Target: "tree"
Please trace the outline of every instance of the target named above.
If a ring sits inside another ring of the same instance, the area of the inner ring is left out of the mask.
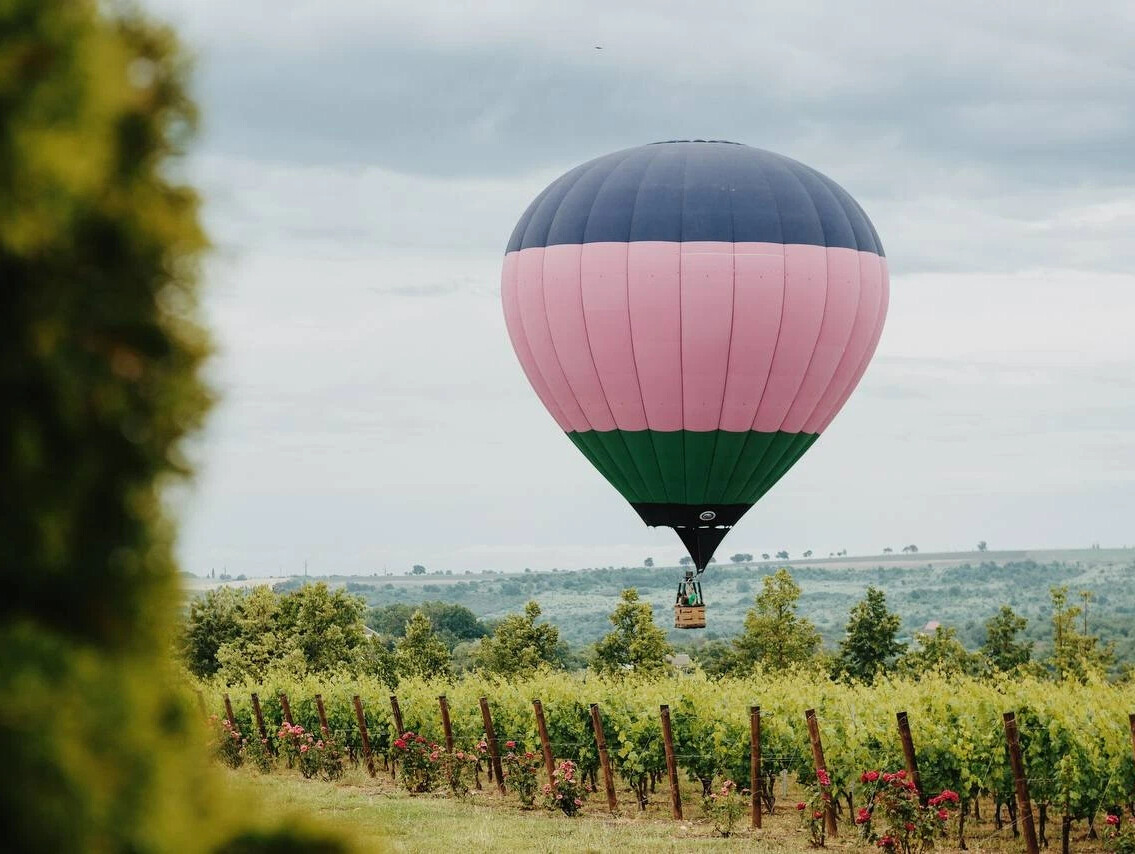
[[[820,648],[821,638],[811,621],[796,615],[801,590],[787,570],[782,568],[775,573],[764,577],[762,591],[756,596],[754,606],[746,615],[743,634],[734,641],[736,667],[747,672],[758,666],[771,670],[782,670],[814,659]]]
[[[803,558],[809,558],[813,555],[813,551],[811,550],[807,550],[802,553]]]
[[[411,571],[415,575],[424,575],[427,571],[425,566],[418,564],[414,564]]]
[[[917,545],[911,544],[903,547],[902,552],[907,553],[914,554],[918,552],[918,548]]]
[[[280,601],[279,631],[291,634],[291,643],[303,656],[308,668],[313,671],[325,672],[335,669],[338,664],[350,659],[354,650],[363,644],[366,607],[363,599],[339,589],[331,591],[323,581],[312,585],[306,585]]]
[[[413,613],[406,627],[405,635],[396,642],[395,649],[395,656],[399,669],[406,675],[430,679],[449,675],[451,664],[450,654],[444,643],[437,636],[428,617],[420,609]]]
[[[984,540],[980,540],[977,545],[977,550],[980,552],[985,552],[987,549],[987,542]]]
[[[1068,586],[1050,587],[1050,596],[1053,608],[1053,649],[1049,664],[1059,681],[1071,678],[1082,680],[1092,673],[1103,673],[1114,663],[1114,648],[1112,644],[1101,646],[1098,637],[1077,630],[1076,621],[1083,611],[1079,606],[1068,606]]]
[[[654,567],[654,561],[652,557],[647,557],[644,561],[644,566],[648,568]]]
[[[986,670],[986,660],[982,655],[969,652],[958,638],[956,629],[952,627],[946,628],[939,626],[931,633],[916,633],[915,638],[917,647],[908,651],[897,660],[896,665],[898,672],[916,678],[928,672],[936,671],[949,675],[964,674],[980,676]]]
[[[882,550],[884,554],[888,554],[893,553],[893,549],[890,547],[886,547]]]
[[[736,659],[736,653],[732,644],[723,640],[716,639],[707,641],[690,651],[691,657],[708,676],[715,677],[731,674],[739,669]]]
[[[596,644],[591,666],[597,673],[610,676],[621,676],[628,672],[644,676],[660,675],[667,669],[666,656],[673,654],[673,648],[667,640],[665,632],[654,623],[652,609],[649,603],[640,601],[636,588],[629,588],[622,591],[621,600],[609,618],[614,628]]]
[[[1030,661],[1033,649],[1033,642],[1019,642],[1015,639],[1027,626],[1027,619],[1016,614],[1011,607],[1006,605],[1001,607],[1000,611],[985,623],[986,639],[981,649],[993,668],[1003,672],[1008,672],[1026,664]]]
[[[688,556],[683,556],[678,561],[679,565],[683,566],[687,566],[692,564],[692,559]]]
[[[188,670],[198,677],[209,677],[216,673],[220,665],[217,659],[217,654],[222,645],[234,642],[241,634],[242,594],[234,589],[224,587],[206,592],[204,597],[196,598],[189,603],[188,615],[181,634],[181,654]]]
[[[559,630],[549,623],[536,624],[542,613],[538,602],[528,601],[523,614],[510,614],[497,625],[492,636],[482,639],[476,658],[479,667],[491,673],[509,676],[522,676],[530,674],[542,665],[555,665],[558,660]]]
[[[738,553],[730,557],[731,561],[738,564],[751,562],[753,559],[753,555],[746,553]]]
[[[0,559],[6,590],[0,606],[0,691],[7,708],[0,721],[7,785],[1,798],[6,851],[232,851],[258,845],[267,850],[345,850],[339,843],[299,830],[281,831],[255,807],[234,811],[205,755],[199,715],[170,674],[169,655],[181,601],[168,489],[191,471],[184,443],[202,424],[211,397],[199,372],[210,347],[197,307],[197,275],[205,243],[194,190],[177,182],[187,171],[176,159],[191,138],[196,110],[187,93],[187,66],[173,33],[119,4],[80,0],[8,0],[0,8],[0,347],[5,402],[0,411]]]
[[[789,560],[789,551],[783,550],[776,553],[776,557],[781,560]]]
[[[762,556],[762,560],[767,561],[771,558],[769,553],[762,553],[761,558]]]
[[[272,668],[283,668],[293,673],[338,671],[373,672],[363,665],[363,658],[374,659],[367,651],[362,620],[366,608],[362,599],[343,590],[331,591],[322,583],[305,585],[280,595],[264,584],[244,591],[221,588],[191,602],[181,637],[181,653],[188,670],[199,676],[217,675],[228,684],[246,680],[261,681]]]
[[[475,640],[490,633],[484,623],[468,608],[459,604],[440,601],[426,601],[415,607],[405,603],[393,603],[371,609],[367,618],[366,624],[379,633],[395,638],[404,636],[407,624],[414,611],[419,609],[429,618],[437,634],[451,651],[461,642]]]
[[[899,615],[887,611],[885,594],[879,589],[869,585],[864,598],[851,609],[844,639],[840,643],[838,656],[835,667],[836,673],[850,679],[871,683],[879,671],[888,665],[905,650],[905,644],[898,643],[896,636],[901,624]]]

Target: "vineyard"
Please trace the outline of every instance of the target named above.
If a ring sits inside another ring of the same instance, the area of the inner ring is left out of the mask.
[[[209,712],[229,715],[241,737],[254,737],[260,727],[251,695],[256,694],[269,750],[276,753],[285,719],[342,747],[349,762],[366,764],[363,723],[375,773],[384,774],[400,756],[399,731],[412,731],[445,755],[465,751],[479,758],[476,783],[504,787],[496,757],[512,751],[540,756],[543,745],[532,700],[539,699],[550,752],[556,761],[569,760],[594,788],[586,812],[614,807],[627,812],[671,797],[661,706],[668,706],[674,769],[708,796],[726,779],[748,788],[754,767],[752,707],[759,708],[760,810],[782,812],[786,778],[829,798],[833,832],[854,838],[857,820],[877,784],[867,774],[878,769],[916,769],[923,793],[957,792],[959,804],[949,815],[950,833],[961,848],[967,841],[966,821],[993,817],[995,833],[1008,837],[1022,832],[1026,846],[1033,828],[1042,845],[1058,832],[1065,850],[1077,839],[1111,838],[1111,850],[1121,850],[1114,816],[1123,816],[1122,833],[1135,821],[1135,687],[1102,682],[1057,685],[1022,678],[996,683],[929,675],[920,680],[881,680],[873,685],[846,685],[807,675],[745,680],[709,680],[699,675],[648,682],[620,683],[550,672],[519,683],[470,678],[450,683],[402,682],[392,703],[391,692],[378,680],[275,679],[259,685],[201,684],[198,695]],[[1004,712],[1014,712],[1023,766],[1013,774]],[[913,756],[906,757],[896,720],[897,712],[906,712]],[[1019,811],[1021,783],[1031,798],[1031,810]],[[603,758],[617,787],[607,785]],[[815,709],[811,723],[804,711]]]

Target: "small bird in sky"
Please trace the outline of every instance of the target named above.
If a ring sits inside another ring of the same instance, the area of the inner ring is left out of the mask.
[[[601,46],[596,45],[595,48],[597,50],[601,50],[604,48]]]

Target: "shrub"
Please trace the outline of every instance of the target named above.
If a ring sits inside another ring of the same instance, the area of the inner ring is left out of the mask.
[[[289,768],[298,767],[304,778],[311,779],[319,773],[322,766],[320,752],[316,750],[316,740],[312,733],[308,732],[300,725],[290,725],[285,722],[278,733],[282,752],[286,756]]]
[[[240,733],[227,718],[219,719],[217,715],[212,715],[210,719],[214,732],[210,743],[216,756],[222,763],[231,768],[239,768],[243,761],[243,740]]]
[[[736,784],[731,780],[725,780],[721,787],[703,798],[703,809],[706,815],[713,823],[715,832],[726,838],[732,835],[738,822],[746,812],[748,790],[738,790]]]
[[[530,809],[534,807],[539,788],[538,775],[543,765],[541,756],[533,752],[520,750],[514,741],[508,741],[505,746],[509,751],[504,758],[504,763],[508,786],[517,794],[523,809]]]
[[[450,791],[455,797],[463,797],[469,793],[469,779],[474,775],[478,760],[477,754],[461,750],[441,753],[440,762],[443,776]]]
[[[270,748],[268,738],[258,738],[244,739],[243,755],[245,760],[260,773],[270,773],[275,768],[275,758]]]
[[[441,754],[441,750],[438,745],[411,731],[407,731],[394,741],[395,757],[399,764],[400,781],[404,788],[411,793],[419,793],[430,792],[435,788]]]
[[[1135,829],[1129,821],[1124,827],[1118,814],[1107,814],[1105,821],[1106,825],[1103,837],[1104,850],[1110,854],[1135,854]]]
[[[920,800],[920,793],[906,771],[884,772],[872,770],[861,774],[860,782],[865,785],[866,804],[858,810],[854,820],[859,827],[861,836],[886,852],[900,852],[904,854],[920,854],[933,848],[936,838],[942,834],[945,822],[950,818],[949,806],[959,804],[959,795],[946,789],[923,805]]]
[[[802,824],[809,836],[809,840],[813,847],[824,847],[826,839],[825,812],[831,802],[832,794],[832,786],[830,777],[825,769],[820,769],[816,772],[817,780],[816,784],[806,790],[808,795],[807,800],[797,803],[796,808],[800,812]]]
[[[564,760],[557,765],[553,774],[554,783],[544,785],[543,790],[545,806],[551,810],[560,810],[567,816],[572,817],[578,814],[583,805],[587,790],[584,784],[578,777],[575,763],[569,760]]]

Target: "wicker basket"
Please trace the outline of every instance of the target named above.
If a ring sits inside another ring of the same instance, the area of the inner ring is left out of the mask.
[[[679,629],[687,629],[704,628],[706,625],[706,606],[702,605],[685,606],[683,605],[674,605],[674,615],[675,619],[674,626]]]

